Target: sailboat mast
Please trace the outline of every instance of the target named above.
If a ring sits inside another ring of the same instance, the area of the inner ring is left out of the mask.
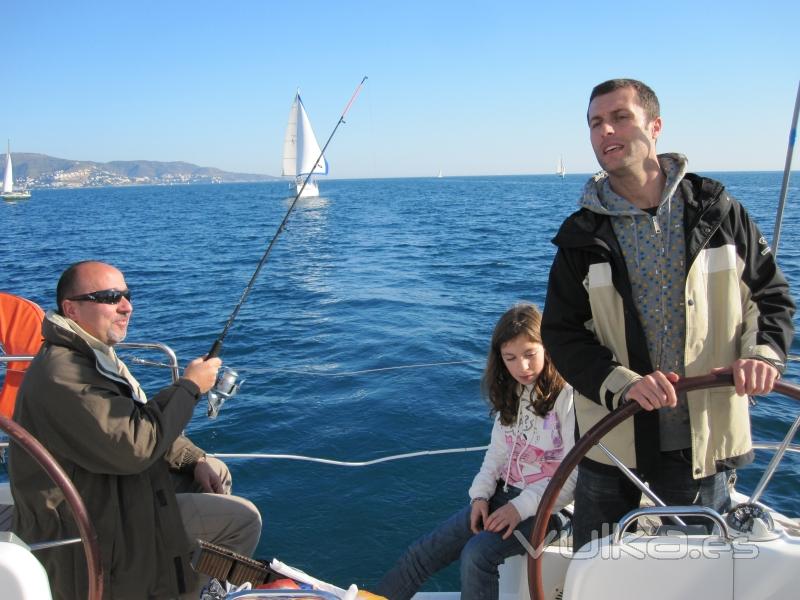
[[[798,114],[800,111],[800,83],[799,81],[792,122],[790,130],[789,140],[780,196],[773,237],[772,246],[774,256],[777,256],[783,212],[788,189],[788,185],[795,142],[798,119]]]

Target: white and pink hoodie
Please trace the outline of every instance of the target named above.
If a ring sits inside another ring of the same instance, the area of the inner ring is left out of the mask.
[[[574,445],[574,428],[573,389],[566,383],[550,412],[543,417],[536,415],[529,399],[532,391],[530,386],[524,387],[515,421],[510,427],[500,424],[499,415],[495,418],[490,441],[483,463],[469,490],[469,498],[489,498],[493,496],[499,479],[522,490],[519,496],[511,500],[523,520],[535,515],[543,493],[557,467]],[[558,496],[554,511],[560,510],[573,500],[577,471],[573,471]]]

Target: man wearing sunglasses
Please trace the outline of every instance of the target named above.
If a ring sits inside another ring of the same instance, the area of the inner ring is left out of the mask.
[[[199,357],[188,364],[181,378],[149,399],[112,347],[125,339],[133,309],[130,293],[122,273],[113,266],[92,260],[74,264],[63,273],[57,287],[58,310],[47,312],[42,329],[44,344],[28,369],[18,394],[14,418],[44,444],[75,483],[98,533],[106,587],[111,598],[198,598],[200,582],[189,563],[198,538],[249,556],[255,550],[261,531],[261,517],[255,506],[247,500],[224,493],[231,477],[223,463],[210,458],[182,434],[200,397],[213,386],[221,361]],[[29,456],[11,444],[9,469],[16,506],[14,531],[27,542],[66,539],[80,535],[60,492]],[[87,595],[85,560],[80,545],[67,545],[38,553],[49,574],[54,598],[79,598]]]

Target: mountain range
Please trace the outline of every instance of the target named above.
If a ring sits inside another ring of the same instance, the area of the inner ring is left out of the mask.
[[[29,188],[56,187],[94,187],[120,185],[142,185],[246,182],[272,181],[280,178],[272,176],[257,174],[233,173],[210,167],[202,167],[184,162],[164,162],[140,160],[126,161],[99,162],[64,159],[36,153],[12,153],[12,157],[16,186]],[[6,160],[3,154],[2,164]]]

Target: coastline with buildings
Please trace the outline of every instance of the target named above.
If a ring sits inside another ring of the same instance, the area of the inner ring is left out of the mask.
[[[179,185],[273,181],[281,178],[260,174],[233,173],[210,167],[202,167],[186,162],[130,161],[116,161],[104,163],[89,161],[81,161],[57,158],[41,154],[11,152],[14,165],[15,187],[22,189],[101,187],[149,185]]]

